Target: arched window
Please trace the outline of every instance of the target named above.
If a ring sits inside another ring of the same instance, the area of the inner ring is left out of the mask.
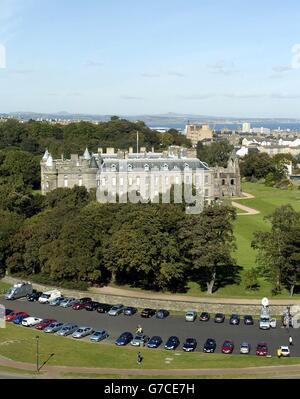
[[[169,170],[168,164],[165,163],[163,166],[163,170]]]
[[[225,179],[222,179],[222,186],[226,185],[225,184]]]
[[[235,184],[234,179],[231,179],[231,185],[234,185]]]
[[[68,187],[68,176],[66,175],[64,175],[64,187]]]
[[[115,172],[116,170],[116,166],[117,165],[113,164],[111,166],[111,171]]]

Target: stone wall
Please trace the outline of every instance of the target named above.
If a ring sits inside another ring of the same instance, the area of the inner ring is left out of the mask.
[[[202,311],[207,311],[211,313],[221,312],[227,314],[237,313],[241,315],[250,314],[255,315],[259,315],[261,310],[260,301],[257,300],[258,304],[242,304],[220,303],[210,303],[200,298],[196,303],[187,297],[180,301],[176,300],[164,300],[152,299],[140,297],[141,298],[134,297],[110,295],[95,293],[88,294],[87,291],[81,291],[65,289],[61,288],[60,290],[64,296],[68,296],[78,298],[90,295],[94,300],[102,303],[119,304],[121,303],[126,306],[134,306],[140,308],[148,307],[158,309],[163,308],[172,311],[181,311],[194,310],[199,312]],[[270,305],[270,309],[271,315],[281,315],[286,308],[287,304],[283,305]],[[46,286],[41,284],[32,283],[34,288],[39,291],[47,291],[58,288],[56,287]],[[14,284],[21,280],[7,276],[2,281],[10,284]],[[290,305],[293,305],[292,300]]]

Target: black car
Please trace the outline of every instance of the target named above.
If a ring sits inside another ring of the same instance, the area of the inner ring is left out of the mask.
[[[215,352],[216,346],[216,341],[214,339],[210,338],[208,338],[205,343],[203,347],[203,352],[207,353],[211,353]]]
[[[217,323],[223,323],[225,320],[225,315],[222,313],[218,313],[215,315],[214,322]]]
[[[254,324],[253,317],[250,315],[245,315],[244,318],[244,324],[247,325],[252,325]]]
[[[137,308],[129,306],[127,308],[126,306],[123,310],[123,314],[129,316],[133,315],[137,312]]]
[[[149,318],[155,315],[156,314],[156,310],[154,309],[149,308],[145,308],[141,313],[141,317],[145,318]]]
[[[210,314],[207,312],[202,312],[199,317],[200,321],[208,321],[210,318]]]
[[[100,303],[97,308],[97,312],[102,313],[106,313],[111,309],[113,305],[108,304]]]
[[[118,346],[124,346],[128,344],[132,341],[133,337],[132,333],[128,332],[124,332],[116,339],[115,344]]]
[[[191,352],[195,350],[197,346],[197,340],[193,338],[187,338],[184,344],[183,345],[183,350],[187,352]]]
[[[38,300],[43,293],[41,292],[35,291],[31,294],[28,294],[26,297],[28,301],[33,301],[31,302],[37,301],[38,301]]]
[[[170,350],[174,350],[178,347],[180,343],[179,338],[175,336],[171,336],[167,341],[164,347],[166,348],[164,349]]]
[[[158,348],[162,343],[162,338],[159,336],[154,336],[148,341],[147,346],[149,348]]]
[[[163,319],[169,316],[169,311],[165,310],[166,309],[161,309],[157,311],[156,314],[156,318]]]
[[[238,325],[240,323],[240,319],[239,315],[235,314],[232,314],[230,318],[229,323],[232,325]]]
[[[92,301],[88,303],[87,303],[85,307],[86,310],[89,311],[93,311],[98,309],[98,306],[101,304],[98,302]]]

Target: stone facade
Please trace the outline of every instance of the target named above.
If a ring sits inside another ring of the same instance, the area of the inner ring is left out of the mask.
[[[206,124],[200,125],[192,124],[188,124],[186,127],[186,137],[191,140],[191,142],[194,147],[197,146],[197,143],[203,141],[208,141],[206,140],[212,141],[213,137],[213,130],[208,127],[210,126]]]
[[[99,187],[110,188],[115,186],[122,194],[122,185],[127,189],[123,192],[130,192],[130,186],[134,189],[140,185],[140,181],[146,182],[146,185],[152,183],[153,192],[156,196],[164,191],[164,187],[170,184],[176,185],[182,182],[192,184],[202,192],[205,201],[210,202],[225,196],[240,196],[240,177],[238,161],[235,157],[231,157],[226,168],[211,168],[205,163],[196,158],[194,152],[180,147],[170,147],[168,151],[160,153],[148,152],[143,148],[143,152],[133,154],[132,150],[115,152],[113,148],[108,148],[105,153],[100,147],[97,153],[90,154],[87,149],[81,157],[73,153],[69,159],[53,159],[47,150],[41,161],[41,185],[42,193],[45,194],[57,188],[71,188],[75,186],[83,186],[90,190]],[[187,182],[188,172],[192,178]]]

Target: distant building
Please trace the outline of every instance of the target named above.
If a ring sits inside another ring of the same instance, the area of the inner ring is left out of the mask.
[[[213,139],[213,130],[209,128],[209,125],[207,124],[200,125],[196,124],[189,124],[187,125],[186,126],[186,137],[191,140],[193,146],[197,146],[197,143],[205,140],[206,141],[212,141]]]
[[[247,133],[250,132],[251,128],[251,124],[247,122],[244,122],[242,125],[242,131],[243,133]]]

